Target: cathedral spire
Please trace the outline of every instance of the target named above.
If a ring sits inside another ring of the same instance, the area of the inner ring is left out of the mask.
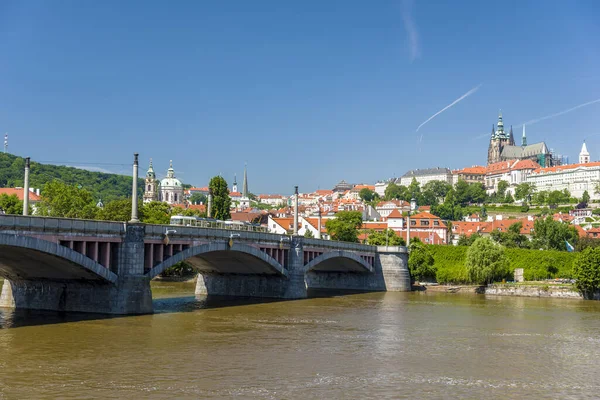
[[[511,124],[510,128],[509,141],[509,145],[514,145],[514,142],[513,129]]]
[[[522,142],[522,147],[527,146],[527,142],[525,129],[525,125],[523,125],[523,129]]]
[[[242,197],[247,198],[248,196],[248,191],[247,172],[247,164],[245,164],[243,182],[243,188]]]
[[[170,160],[170,164],[169,168],[167,172],[167,177],[170,178],[174,178],[174,171],[172,163],[172,160]]]
[[[499,136],[501,138],[505,138],[505,134],[503,125],[502,114],[501,110],[500,109],[498,117],[497,130],[497,136]]]
[[[579,162],[580,164],[589,163],[590,161],[590,156],[585,142],[584,140],[581,151],[579,155]]]

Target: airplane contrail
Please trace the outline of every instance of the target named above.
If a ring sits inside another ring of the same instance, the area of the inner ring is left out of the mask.
[[[451,103],[430,117],[422,123],[420,124],[416,130],[417,133],[421,127],[446,110],[450,108],[464,99],[477,91],[482,85],[483,84],[479,84],[479,85],[473,88]]]
[[[520,126],[525,125],[530,125],[541,121],[559,116],[570,112],[583,107],[596,103],[600,102],[600,99],[595,99],[597,100],[590,101],[562,111],[549,115],[540,118],[534,119],[519,125],[516,127]]]

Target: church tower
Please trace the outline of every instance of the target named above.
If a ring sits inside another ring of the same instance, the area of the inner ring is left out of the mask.
[[[581,151],[579,155],[579,163],[581,164],[585,164],[590,162],[590,156],[585,142],[584,140]]]
[[[237,178],[235,173],[234,175],[234,179],[232,188],[232,192],[238,192],[237,182]]]
[[[498,129],[494,130],[494,124],[492,127],[492,134],[490,140],[490,144],[488,148],[488,165],[502,161],[501,158],[502,151],[505,145],[509,145],[514,142],[514,138],[512,132],[512,127],[510,135],[505,132],[504,129],[502,117],[502,113],[500,111],[498,118],[497,128]]]
[[[147,203],[158,200],[158,183],[155,173],[153,169],[152,159],[150,159],[149,167],[146,174],[145,181],[145,187],[143,197],[143,202]]]

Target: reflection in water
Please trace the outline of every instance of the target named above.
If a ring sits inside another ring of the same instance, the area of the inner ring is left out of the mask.
[[[373,293],[340,296],[336,294],[296,301],[258,301],[250,299],[195,298],[193,283],[155,282],[153,286],[155,315],[117,317],[82,314],[0,309],[0,328],[0,346],[0,398],[75,398],[90,397],[123,398],[251,398],[266,399],[299,398],[305,399],[388,398],[414,397],[429,398],[593,398],[600,390],[596,362],[600,354],[600,302],[437,293]]]

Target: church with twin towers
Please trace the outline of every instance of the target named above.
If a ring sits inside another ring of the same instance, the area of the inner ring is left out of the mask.
[[[521,142],[520,144],[515,143],[512,125],[507,133],[504,127],[502,114],[500,111],[497,125],[492,125],[492,129],[488,151],[487,165],[504,161],[529,159],[537,163],[543,167],[549,167],[563,164],[562,163],[561,155],[556,157],[543,141],[531,144],[527,143],[525,124],[523,128]]]

